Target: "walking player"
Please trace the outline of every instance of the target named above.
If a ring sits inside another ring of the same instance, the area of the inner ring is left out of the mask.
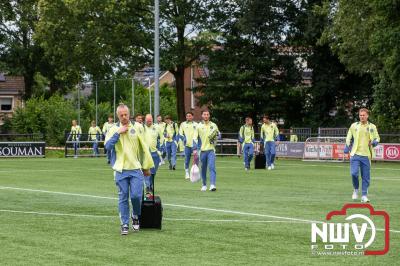
[[[196,126],[198,125],[193,121],[193,113],[191,112],[187,112],[186,115],[186,121],[180,124],[179,135],[184,144],[184,151],[185,161],[184,165],[185,171],[185,178],[188,179],[190,178],[189,171],[189,165],[192,153],[197,151],[197,138],[198,138]]]
[[[277,139],[279,132],[277,127],[275,123],[272,123],[267,115],[264,115],[263,120],[263,124],[261,128],[261,142],[264,143],[264,147],[266,158],[266,168],[267,166],[269,171],[270,170],[274,169],[274,161],[276,152],[275,149],[275,140]]]
[[[174,122],[172,121],[171,117],[167,115],[165,118],[166,124],[165,131],[164,129],[164,134],[166,146],[167,158],[169,162],[169,169],[171,170],[175,170],[176,168],[176,156],[178,145],[177,146],[179,136],[179,132],[178,125]]]
[[[88,131],[88,140],[93,142],[93,156],[97,157],[99,154],[98,142],[100,139],[102,135],[102,132],[98,126],[97,127],[95,120],[91,121],[91,126]]]
[[[135,232],[139,230],[139,217],[141,213],[141,204],[143,193],[143,178],[150,175],[150,168],[155,167],[150,153],[149,148],[143,139],[143,135],[138,132],[137,128],[129,121],[129,110],[126,105],[120,104],[117,109],[117,113],[119,121],[107,134],[105,142],[106,148],[111,151],[111,165],[114,172],[115,183],[118,188],[119,206],[119,213],[121,221],[121,234],[124,235],[128,234],[129,228],[129,218],[130,214],[129,201],[129,196],[132,204],[132,228]]]
[[[368,190],[370,183],[370,176],[371,160],[375,155],[374,148],[379,144],[380,138],[376,126],[368,121],[369,111],[365,108],[361,108],[359,111],[359,117],[360,121],[352,124],[349,129],[346,140],[346,146],[344,152],[346,153],[350,153],[350,168],[353,186],[354,189],[352,197],[353,200],[358,199],[359,187],[359,173],[361,170],[362,186],[362,193],[361,202],[369,202],[368,195]]]
[[[151,114],[147,114],[145,117],[144,134],[144,139],[146,143],[149,147],[152,158],[154,163],[154,167],[150,169],[151,173],[151,176],[145,176],[146,193],[151,193],[153,190],[154,179],[159,166],[160,160],[160,155],[158,150],[160,145],[163,141],[163,136],[156,124],[153,124],[153,118]]]
[[[210,115],[209,111],[203,111],[202,114],[203,121],[198,125],[198,134],[201,144],[201,152],[200,156],[201,164],[201,168],[202,186],[201,191],[207,191],[207,175],[206,177],[208,167],[210,174],[210,184],[209,191],[216,191],[216,174],[215,161],[216,157],[215,152],[215,146],[220,133],[216,124],[210,121]]]
[[[69,136],[73,142],[74,152],[74,158],[77,158],[78,156],[79,142],[80,136],[81,138],[82,132],[81,127],[78,125],[76,120],[72,120],[72,124]]]
[[[251,117],[246,117],[245,121],[245,125],[241,126],[240,130],[239,131],[239,141],[243,146],[242,150],[244,155],[244,159],[245,169],[247,172],[250,168],[250,164],[253,158],[254,152],[254,143],[255,141],[254,130]]]

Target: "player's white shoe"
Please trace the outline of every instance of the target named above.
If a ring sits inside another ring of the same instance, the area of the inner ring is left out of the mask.
[[[270,166],[269,165],[267,169],[269,170],[272,170],[272,167]]]
[[[216,186],[211,184],[209,190],[212,191],[216,191]]]
[[[133,216],[131,217],[132,221],[132,230],[136,232],[139,231],[140,227],[140,224],[138,216]]]
[[[250,168],[245,167],[245,168],[246,173],[249,169]]]
[[[362,204],[363,203],[367,203],[370,202],[370,201],[367,196],[362,196],[361,199]]]
[[[352,200],[354,200],[358,199],[358,190],[354,190],[352,196]]]
[[[203,191],[203,192],[207,190],[207,186],[202,186],[201,191]]]
[[[271,163],[271,169],[273,170],[275,168],[273,163],[272,165]]]
[[[185,179],[190,179],[190,177],[189,170],[185,170]]]

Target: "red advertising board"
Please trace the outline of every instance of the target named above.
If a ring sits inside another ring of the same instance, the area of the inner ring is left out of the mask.
[[[306,141],[304,151],[304,158],[332,159],[341,160],[350,158],[350,154],[344,154],[344,150],[345,144],[331,143],[316,143],[312,142],[308,143]],[[374,160],[396,161],[400,161],[400,144],[388,144],[382,143],[374,148],[375,154]]]
[[[383,154],[384,160],[400,160],[400,144],[384,144],[384,150]]]
[[[349,159],[350,157],[350,155],[348,154],[344,154],[344,150],[345,144],[332,144],[333,148],[333,159]]]

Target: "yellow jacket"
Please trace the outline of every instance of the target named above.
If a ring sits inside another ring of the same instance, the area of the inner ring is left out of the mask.
[[[350,154],[352,156],[354,156],[357,150],[358,145],[360,137],[359,136],[360,132],[361,122],[354,122],[350,127],[347,134],[346,141],[346,145],[350,147],[352,144],[352,148]],[[377,129],[375,125],[369,122],[367,122],[367,129],[369,133],[369,138],[370,142],[376,141],[376,143],[379,143],[380,139]],[[369,151],[370,151],[368,156],[370,159],[375,157],[375,152],[372,146],[369,146]]]

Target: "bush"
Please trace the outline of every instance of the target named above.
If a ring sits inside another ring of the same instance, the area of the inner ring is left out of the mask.
[[[61,95],[55,95],[46,100],[42,97],[29,99],[26,103],[24,108],[17,108],[12,119],[12,127],[14,132],[19,133],[42,133],[48,146],[57,146],[64,143],[64,131],[70,129],[72,119],[76,119],[77,113],[72,103],[66,100]]]

